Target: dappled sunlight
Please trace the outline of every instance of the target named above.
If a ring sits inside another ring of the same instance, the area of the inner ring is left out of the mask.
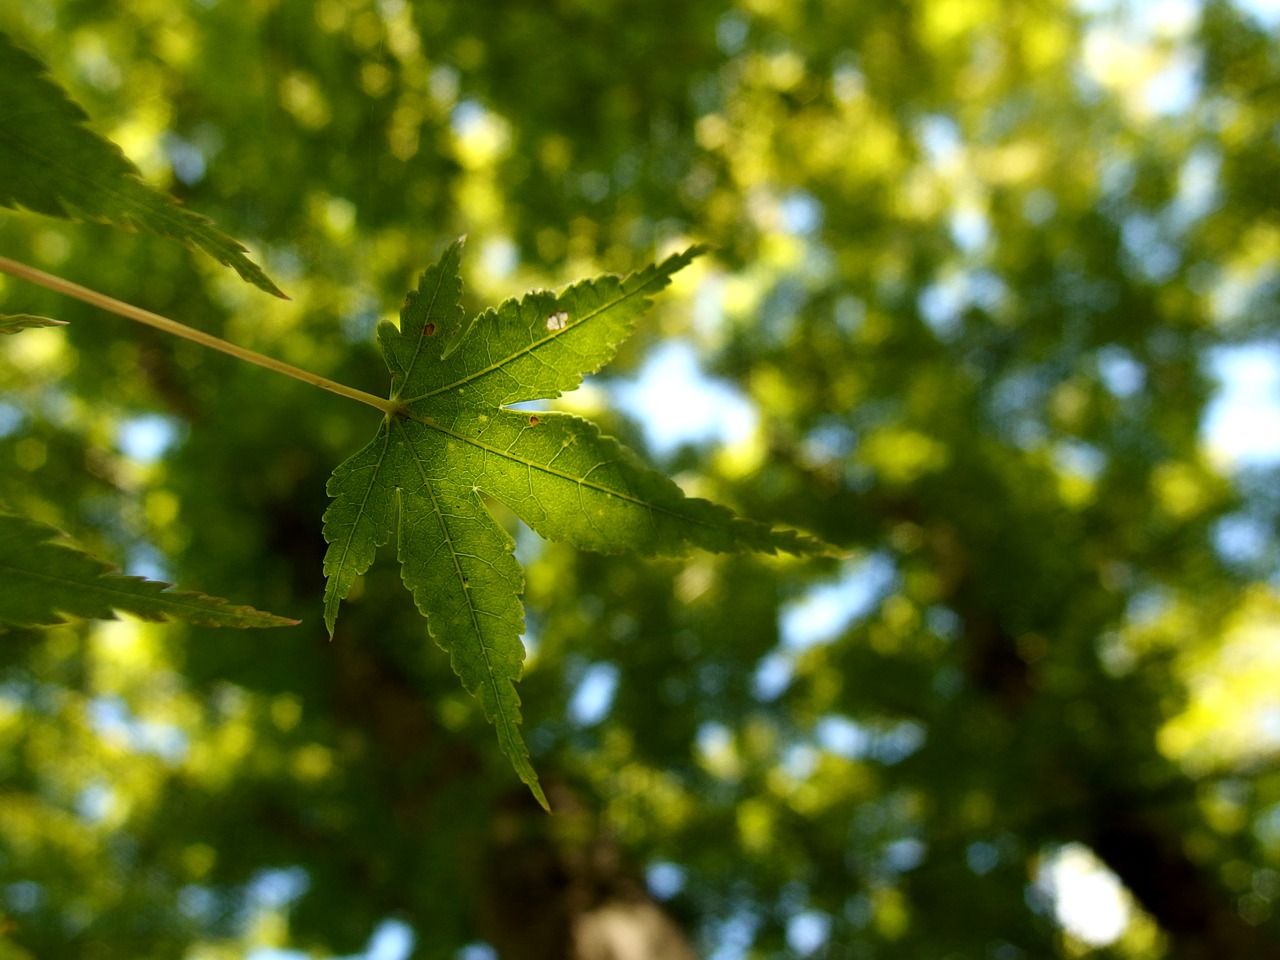
[[[1190,696],[1186,707],[1161,729],[1158,740],[1162,751],[1198,774],[1266,761],[1280,751],[1280,599],[1269,589],[1257,586],[1243,596],[1238,607],[1224,625],[1220,642],[1184,646],[1177,660]]]
[[[78,890],[86,907],[111,911],[138,894],[130,884],[100,873],[103,852],[128,840],[138,822],[144,822],[164,801],[173,773],[187,762],[187,740],[201,733],[179,675],[172,673],[156,626],[127,620],[86,627],[66,627],[49,633],[53,647],[69,639],[82,645],[79,667],[89,675],[93,698],[65,695],[52,702],[34,685],[7,684],[4,719],[7,756],[23,755],[28,768],[40,778],[39,792],[10,791],[3,804],[7,850],[38,866],[28,879],[8,884],[5,904],[18,922],[47,907],[48,884],[78,861],[98,863],[88,874],[101,879]],[[193,882],[203,876],[217,857],[212,849],[198,845],[187,848],[183,872]]]
[[[583,276],[620,275],[698,243],[709,247],[597,358],[582,389],[518,405],[520,437],[545,438],[563,410],[659,460],[682,491],[835,545],[821,557],[732,552],[732,537],[685,543],[648,535],[667,518],[629,474],[619,494],[640,505],[625,530],[586,508],[613,455],[585,460],[544,505],[512,437],[463,462],[454,432],[430,468],[388,477],[376,558],[354,566],[332,639],[324,621],[325,514],[335,465],[367,448],[374,412],[4,276],[0,312],[45,314],[69,325],[0,336],[0,508],[56,526],[104,561],[303,620],[288,631],[239,632],[122,618],[6,632],[0,666],[0,957],[178,957],[188,960],[520,960],[524,954],[590,960],[572,931],[604,941],[628,911],[664,917],[684,948],[712,959],[968,957],[990,960],[1268,956],[1280,941],[1280,602],[1277,579],[1280,360],[1274,347],[1280,238],[1275,212],[1278,13],[1265,0],[934,0],[911,4],[761,0],[451,4],[430,0],[282,0],[246,5],[17,0],[0,11],[0,30],[31,50],[153,184],[239,239],[292,299],[269,298],[215,259],[151,233],[0,209],[0,252],[351,386],[385,397],[378,325],[399,327],[414,358],[447,319],[403,320],[404,291],[461,235],[464,314]],[[437,615],[439,582],[406,596],[400,579],[423,529],[454,521],[470,495],[492,542],[429,551],[460,576],[455,622]],[[504,587],[507,646],[457,644],[457,623],[488,623],[474,578],[514,562]],[[554,813],[545,815],[511,769],[521,735]],[[529,329],[558,337],[580,319],[566,303],[544,301]],[[488,330],[449,356],[491,364],[498,334]],[[509,459],[507,503],[483,498],[481,478]],[[505,700],[485,699],[496,653],[506,657]],[[427,419],[463,416],[451,380]],[[546,516],[579,516],[593,552]],[[563,472],[582,434],[544,457]]]
[[[889,486],[907,485],[927,474],[941,471],[946,467],[949,454],[945,445],[919,431],[890,428],[886,427],[870,433],[860,446],[860,458]]]

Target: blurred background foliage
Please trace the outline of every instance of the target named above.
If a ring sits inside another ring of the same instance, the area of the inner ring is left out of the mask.
[[[1276,546],[1280,452],[1280,12],[1266,0],[807,0],[423,0],[8,0],[0,26],[33,51],[150,178],[242,240],[293,300],[276,302],[212,262],[151,236],[0,211],[0,252],[366,390],[386,387],[371,333],[446,242],[465,232],[470,307],[599,272],[630,270],[693,240],[719,247],[684,273],[612,367],[566,400],[700,492],[755,517],[804,528],[851,551],[843,563],[697,555],[682,563],[593,556],[538,541],[506,514],[527,571],[526,735],[559,814],[546,818],[522,789],[399,586],[389,554],[361,581],[330,645],[319,617],[325,476],[374,426],[362,407],[4,278],[0,304],[73,322],[0,343],[0,502],[61,527],[124,567],[306,621],[293,631],[234,633],[121,620],[6,635],[0,651],[0,958],[439,958],[602,957],[600,936],[641,938],[648,909],[708,958],[1207,958],[1280,956],[1280,628]],[[626,956],[685,956],[671,930],[665,946]]]

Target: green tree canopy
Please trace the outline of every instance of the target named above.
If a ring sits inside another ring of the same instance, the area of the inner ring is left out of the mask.
[[[698,243],[714,249],[679,272],[608,366],[554,406],[592,421],[676,478],[683,492],[838,546],[840,558],[709,553],[651,559],[542,541],[513,514],[511,497],[470,479],[524,566],[524,737],[555,814],[542,814],[437,649],[388,555],[352,578],[332,642],[324,623],[326,477],[379,429],[371,410],[5,276],[0,364],[0,504],[140,576],[180,582],[304,623],[288,630],[216,631],[197,624],[83,620],[0,633],[0,958],[333,958],[381,947],[379,958],[598,957],[619,929],[667,945],[652,956],[924,958],[1206,958],[1280,956],[1280,781],[1274,765],[1279,677],[1275,407],[1223,405],[1244,373],[1275,377],[1280,253],[1280,25],[1262,4],[936,1],[913,4],[564,0],[550,4],[381,0],[98,4],[16,0],[0,7],[0,30],[44,61],[141,191],[167,192],[246,246],[293,301],[272,298],[207,257],[74,204],[84,224],[0,209],[0,254],[375,394],[388,375],[374,335],[454,237],[469,235],[459,313],[588,276],[632,273]],[[1078,889],[1110,890],[1081,924],[1070,910]],[[14,168],[0,165],[0,198],[20,198]]]

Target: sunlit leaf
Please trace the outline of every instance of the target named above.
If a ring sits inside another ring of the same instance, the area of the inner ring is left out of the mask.
[[[596,551],[683,555],[691,548],[823,554],[830,548],[808,537],[737,517],[721,505],[685,496],[677,485],[586,421],[564,413],[513,411],[506,404],[558,396],[609,361],[657,292],[701,250],[696,247],[622,279],[608,276],[577,283],[559,293],[537,291],[483,313],[463,326],[458,241],[425,273],[402,307],[400,328],[385,322],[377,332],[401,411],[384,420],[372,442],[336,469],[327,489],[333,501],[325,515],[326,622],[332,632],[340,602],[395,531],[403,578],[438,643],[451,653],[453,667],[496,727],[501,747],[542,805],[547,805],[518,731],[520,701],[513,688],[523,663],[522,571],[512,555],[513,542],[483,507],[481,491],[501,500],[541,535]]]

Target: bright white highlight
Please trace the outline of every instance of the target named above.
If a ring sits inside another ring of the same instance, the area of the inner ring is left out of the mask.
[[[612,389],[618,406],[641,422],[648,444],[656,455],[665,456],[675,452],[682,444],[717,442],[731,444],[749,438],[756,428],[758,415],[752,402],[730,382],[707,377],[700,367],[692,344],[682,340],[669,340],[651,352],[634,381],[619,383]]]
[[[1211,349],[1207,363],[1220,384],[1218,394],[1207,408],[1201,434],[1212,455],[1229,467],[1270,466],[1280,461],[1280,352],[1272,346],[1255,343]]]
[[[1116,941],[1128,926],[1131,913],[1129,895],[1115,875],[1084,845],[1068,844],[1050,856],[1038,872],[1037,885],[1047,894],[1053,905],[1055,917],[1064,930],[1085,943],[1095,947],[1103,947]]]

